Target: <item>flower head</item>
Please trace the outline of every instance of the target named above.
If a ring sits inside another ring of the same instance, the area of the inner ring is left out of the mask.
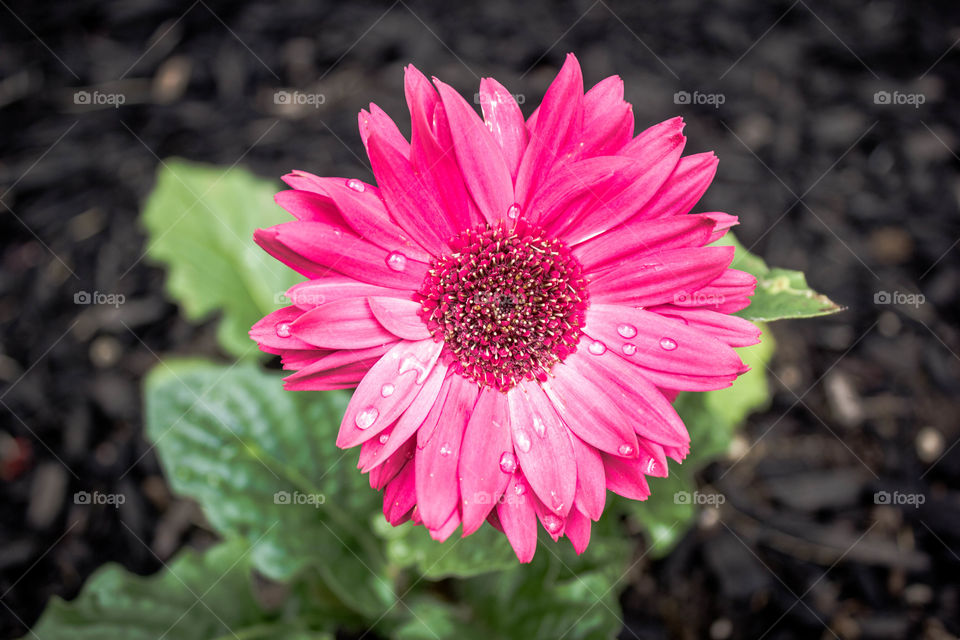
[[[747,306],[756,279],[730,267],[733,247],[708,246],[737,221],[726,213],[689,214],[713,178],[717,162],[712,152],[683,156],[683,121],[677,117],[634,134],[634,118],[619,77],[606,78],[584,94],[578,61],[571,54],[535,112],[525,120],[515,99],[495,80],[483,79],[479,95],[483,118],[449,86],[408,66],[404,85],[411,114],[411,141],[376,104],[360,113],[359,125],[378,186],[355,179],[323,178],[297,171],[284,178],[290,188],[275,199],[297,219],[256,233],[258,244],[307,278],[287,292],[292,304],[263,318],[250,332],[263,350],[281,355],[289,390],[355,388],[336,443],[345,448],[360,445],[359,467],[384,494],[384,514],[394,526],[412,518],[442,541],[460,527],[467,536],[488,521],[505,533],[521,561],[529,561],[535,552],[538,521],[554,539],[566,535],[579,553],[589,542],[590,524],[602,515],[607,490],[641,501],[650,494],[645,476],[666,476],[668,457],[680,462],[690,449],[689,435],[671,403],[679,390],[702,391],[727,387],[746,369],[733,348],[758,342],[757,327],[730,314]]]

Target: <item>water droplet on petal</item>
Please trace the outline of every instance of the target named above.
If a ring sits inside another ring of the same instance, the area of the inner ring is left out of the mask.
[[[551,506],[554,511],[560,512],[563,510],[564,504],[562,500],[555,490],[550,492],[551,498]]]
[[[416,371],[417,373],[416,384],[422,384],[427,376],[428,372],[425,366],[413,355],[407,355],[400,363],[398,367],[398,373],[401,375],[409,371]]]
[[[514,491],[517,496],[523,496],[526,490],[525,485],[519,483],[514,486]]]
[[[449,444],[445,443],[441,446],[441,447],[439,451],[440,455],[443,456],[448,456],[452,453],[452,449]]]
[[[618,452],[621,456],[631,456],[634,452],[634,447],[627,444],[619,445]]]
[[[631,356],[635,354],[637,350],[636,344],[628,343],[624,343],[621,348],[624,355]]]
[[[382,386],[380,391],[380,395],[385,398],[391,396],[395,391],[395,385],[388,383]]]
[[[657,462],[652,457],[647,463],[645,473],[648,475],[654,475],[657,469]]]
[[[563,526],[563,520],[557,516],[552,514],[547,514],[542,517],[542,522],[546,530],[552,535],[557,534]]]
[[[533,415],[533,428],[536,434],[541,438],[545,436],[546,426],[544,422],[539,415]]]
[[[601,355],[605,353],[607,349],[605,343],[598,341],[594,341],[589,345],[588,350],[591,354],[596,355]]]
[[[385,433],[379,436],[379,440],[380,444],[385,444],[388,442],[390,435]]]
[[[406,269],[407,261],[407,257],[400,252],[394,251],[387,256],[386,261],[387,266],[392,270],[398,272],[402,272]]]
[[[286,322],[281,322],[276,325],[275,330],[277,336],[281,338],[288,338],[291,334],[290,324]]]
[[[521,452],[525,453],[529,451],[531,447],[531,442],[529,437],[526,432],[518,428],[514,433],[514,440],[517,447]]]
[[[355,424],[360,429],[367,429],[375,422],[379,415],[379,411],[373,407],[369,407],[358,413],[355,418]]]
[[[675,350],[678,346],[675,340],[667,337],[662,337],[659,342],[660,346],[665,350],[670,351]]]
[[[515,455],[510,452],[503,452],[500,458],[499,465],[502,472],[510,474],[514,472],[517,467],[517,463]]]
[[[516,219],[519,217],[521,208],[518,203],[513,203],[508,209],[507,214],[510,219]]]
[[[365,186],[362,181],[352,178],[346,181],[346,186],[356,192],[364,192]]]
[[[637,335],[637,329],[633,325],[624,323],[618,326],[617,329],[618,334],[624,338],[630,339]]]

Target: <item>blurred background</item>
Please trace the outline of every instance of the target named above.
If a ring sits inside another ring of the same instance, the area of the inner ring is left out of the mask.
[[[960,157],[960,10],[955,2],[678,0],[668,3],[487,1],[473,5],[442,2],[237,2],[145,0],[52,3],[0,0],[0,479],[0,637],[23,636],[53,594],[72,598],[92,571],[110,560],[147,575],[184,545],[204,545],[212,536],[194,504],[172,496],[142,430],[139,381],[161,354],[217,354],[212,325],[189,326],[163,294],[163,272],[144,263],[145,235],[136,218],[162,159],[174,156],[227,166],[238,165],[273,179],[295,168],[322,174],[371,178],[356,125],[357,112],[373,100],[408,129],[401,68],[410,62],[472,97],[482,76],[497,77],[532,110],[569,51],[578,54],[588,86],[613,73],[623,76],[639,129],[677,114],[686,117],[689,153],[714,149],[720,158],[718,177],[697,210],[738,214],[738,237],[769,263],[805,271],[811,286],[849,308],[838,316],[773,324],[778,350],[768,374],[775,393],[771,409],[754,415],[726,458],[705,469],[700,478],[728,498],[722,509],[705,509],[698,524],[665,560],[640,559],[623,581],[624,638],[955,638],[960,632],[960,338],[958,332]],[[74,495],[87,490],[123,494],[123,505],[78,505]]]

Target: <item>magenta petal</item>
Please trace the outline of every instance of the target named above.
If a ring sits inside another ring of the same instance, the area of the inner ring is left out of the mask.
[[[689,212],[706,191],[715,176],[718,160],[711,151],[681,158],[672,174],[663,185],[657,194],[638,215],[645,219],[654,219],[669,216],[682,215]]]
[[[550,401],[537,383],[524,381],[508,393],[510,420],[514,449],[524,474],[534,491],[547,508],[561,517],[565,517],[572,507],[577,483],[575,458],[567,426],[560,420]]]
[[[461,520],[458,512],[454,510],[446,522],[442,526],[437,529],[428,529],[429,534],[433,540],[441,543],[450,537],[460,524]]]
[[[305,312],[295,306],[288,306],[273,312],[263,318],[253,325],[249,332],[250,337],[263,349],[269,349],[271,353],[279,349],[310,349],[315,347],[293,335],[290,329],[291,324]]]
[[[432,436],[416,455],[417,500],[419,512],[425,526],[429,529],[441,529],[457,506],[459,501],[459,484],[457,480],[457,471],[463,434],[477,397],[477,389],[474,383],[460,376],[452,376],[448,395],[443,407],[442,417]]]
[[[682,117],[676,117],[649,127],[640,133],[620,151],[621,155],[640,158],[651,155],[661,155],[678,144],[682,138],[682,132],[685,126]]]
[[[516,199],[525,208],[531,196],[550,173],[556,163],[561,162],[560,152],[568,141],[578,135],[582,122],[583,81],[580,66],[575,56],[569,53],[563,66],[548,89],[538,110],[535,122],[528,125],[530,136],[516,180]]]
[[[499,145],[512,179],[516,179],[520,164],[529,136],[520,108],[513,96],[498,82],[491,78],[481,79],[479,95],[485,122],[494,139]]]
[[[698,215],[714,220],[715,226],[709,241],[711,243],[724,236],[728,230],[739,223],[738,217],[722,212],[707,212]]]
[[[325,390],[355,387],[367,372],[393,345],[392,343],[366,349],[350,350],[340,350],[329,352],[315,350],[314,353],[322,356],[284,379],[284,387],[289,390]]]
[[[601,342],[625,361],[642,368],[690,376],[707,376],[721,378],[734,377],[743,369],[743,363],[733,348],[716,338],[677,319],[668,318],[646,310],[616,305],[594,304],[587,310],[584,332],[592,338]],[[668,388],[681,389],[685,387],[667,384]],[[628,350],[624,350],[625,345],[632,345]]]
[[[423,340],[418,342],[402,342],[396,345],[375,364],[361,381],[351,399],[343,418],[337,440],[337,446],[348,449],[378,434],[400,416],[409,406],[420,391],[441,352],[442,345],[431,340]]]
[[[358,125],[362,141],[365,146],[370,135],[374,132],[402,154],[409,157],[410,153],[410,143],[406,140],[393,120],[377,104],[371,103],[369,112],[362,109],[358,116]]]
[[[734,250],[732,246],[673,249],[646,255],[623,261],[620,266],[597,275],[591,285],[591,301],[595,303],[620,304],[645,307],[676,301],[718,279],[733,260]]]
[[[396,452],[388,458],[380,465],[371,470],[369,474],[370,487],[381,491],[390,481],[394,479],[414,454],[415,446],[415,441],[411,438]],[[363,450],[378,443],[378,440],[374,439],[366,442],[361,445],[361,458],[363,455]]]
[[[733,347],[742,347],[757,344],[760,340],[761,332],[759,328],[748,320],[735,316],[717,312],[709,309],[681,307],[673,305],[662,305],[648,310],[666,317],[674,317],[678,318],[691,327],[707,333],[712,336]]]
[[[643,501],[649,497],[650,493],[649,485],[638,461],[604,454],[603,458],[607,489],[617,494],[630,499]]]
[[[497,516],[504,533],[507,537],[520,562],[529,563],[535,555],[537,540],[537,517],[526,481],[521,473],[514,473],[497,508]]]
[[[714,228],[714,221],[700,216],[688,215],[649,221],[640,219],[633,219],[575,246],[573,252],[580,262],[586,273],[594,273],[599,270],[616,266],[622,261],[649,253],[671,249],[693,247],[700,247],[708,243]]]
[[[584,145],[580,151],[582,157],[617,154],[633,136],[634,126],[634,118],[632,106],[623,100],[624,88],[622,79],[618,76],[611,76],[598,83],[584,95],[583,108],[584,112],[582,138]]]
[[[616,452],[622,448],[637,452],[636,435],[632,427],[632,419],[605,390],[609,387],[604,375],[591,375],[591,371],[579,366],[583,358],[578,352],[568,357],[565,361],[554,366],[552,378],[542,386],[560,417],[573,433],[592,446],[605,451]]]
[[[506,219],[508,210],[514,201],[512,177],[499,147],[475,111],[451,87],[435,79],[449,121],[458,163],[463,177],[474,200],[488,221],[495,223]]]
[[[388,297],[371,297],[366,300],[374,316],[384,328],[396,336],[409,340],[421,340],[431,337],[431,333],[419,315],[421,304],[410,300]]]
[[[256,230],[254,240],[269,253],[308,278],[319,278],[339,273],[358,280],[387,287],[414,290],[419,288],[427,271],[427,264],[403,256],[402,269],[397,268],[398,262],[392,254],[384,249],[326,224],[313,222],[289,222],[266,229]]]
[[[396,336],[388,331],[377,321],[364,298],[348,298],[326,303],[304,313],[289,325],[291,333],[299,339],[316,346],[334,349],[362,349],[396,341]]]
[[[545,182],[533,197],[530,205],[524,212],[525,218],[545,228],[555,227],[561,229],[569,222],[574,220],[587,208],[604,206],[610,193],[619,193],[638,178],[644,167],[637,160],[617,157],[596,157],[561,165]]]
[[[384,516],[390,524],[396,526],[408,519],[410,511],[416,506],[415,467],[414,462],[411,460],[405,465],[394,479],[389,483],[384,491],[383,504]]]
[[[348,277],[334,274],[326,277],[300,282],[287,290],[286,296],[292,304],[304,310],[309,310],[326,303],[349,298],[360,298],[370,296],[375,296],[410,299],[411,292],[407,290],[392,289],[358,281]]]
[[[606,494],[604,470],[600,453],[593,447],[587,444],[575,435],[570,435],[576,462],[577,483],[575,507],[594,521],[598,521],[604,510]]]
[[[325,223],[335,227],[343,227],[346,223],[333,200],[327,196],[308,191],[294,190],[278,192],[274,197],[276,203],[301,221],[311,221]]]
[[[511,467],[510,457],[514,456],[510,433],[510,421],[506,395],[490,387],[484,387],[480,392],[478,400],[466,427],[461,448],[459,471],[461,506],[464,536],[471,534],[480,527],[503,493],[516,466],[515,458]],[[507,472],[503,471],[502,461],[506,463]]]
[[[591,529],[591,522],[589,518],[576,509],[573,509],[567,517],[564,532],[566,536],[571,542],[575,551],[578,555],[583,553],[589,545]]]

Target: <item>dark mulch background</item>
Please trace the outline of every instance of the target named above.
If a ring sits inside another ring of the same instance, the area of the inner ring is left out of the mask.
[[[0,636],[21,636],[53,593],[72,598],[90,572],[111,559],[143,574],[156,570],[181,544],[199,544],[210,537],[194,507],[171,497],[142,433],[138,384],[159,353],[215,353],[210,327],[189,327],[162,294],[162,273],[141,261],[145,243],[136,216],[160,159],[174,155],[226,165],[238,162],[267,177],[295,168],[364,177],[355,113],[372,99],[402,120],[402,66],[410,61],[472,96],[480,75],[491,75],[535,104],[567,51],[577,52],[589,84],[616,72],[624,77],[640,126],[680,113],[688,119],[689,151],[717,150],[720,174],[699,210],[724,210],[741,215],[740,237],[773,264],[805,270],[812,285],[850,307],[841,316],[775,325],[779,351],[769,376],[776,396],[771,410],[754,417],[729,458],[704,471],[703,480],[728,496],[722,510],[705,510],[700,524],[665,561],[637,563],[624,596],[626,638],[950,638],[960,633],[960,498],[957,302],[960,177],[957,158],[960,13],[955,2],[776,2],[568,3],[488,1],[468,9],[451,4],[291,2],[279,4],[117,0],[57,3],[15,2],[0,5],[0,233],[3,239],[0,281],[0,446],[3,500],[0,513]],[[328,99],[320,109],[279,109],[272,93],[283,86],[322,92]],[[128,500],[120,509],[74,505],[73,493],[81,490],[124,493]],[[74,105],[75,88],[123,93],[127,102],[120,108]],[[78,291],[124,294],[127,303],[117,308],[73,304]],[[721,108],[673,104],[680,90],[724,94]],[[924,505],[875,505],[875,491],[922,494]],[[874,103],[879,90],[924,94],[923,106]],[[879,291],[924,294],[920,306],[874,304]]]

